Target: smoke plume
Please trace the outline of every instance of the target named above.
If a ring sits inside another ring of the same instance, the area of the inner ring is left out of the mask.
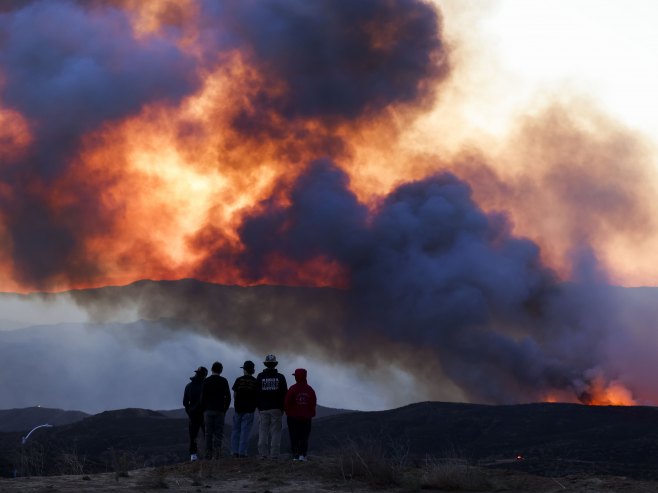
[[[561,286],[553,272],[542,264],[539,247],[531,241],[513,236],[506,216],[484,212],[473,202],[469,185],[447,172],[401,186],[382,199],[372,213],[349,189],[348,175],[326,159],[311,163],[290,189],[286,202],[264,201],[247,216],[239,230],[244,250],[235,260],[250,282],[272,279],[284,282],[291,275],[279,265],[303,265],[318,259],[339,266],[348,277],[345,290],[269,287],[222,289],[189,281],[185,284],[136,286],[127,291],[86,291],[75,295],[79,302],[96,310],[98,319],[122,306],[136,306],[143,317],[190,321],[192,327],[237,344],[247,344],[262,351],[302,349],[308,354],[317,354],[323,360],[342,360],[354,365],[380,366],[383,360],[410,370],[428,385],[440,375],[474,401],[502,403],[544,399],[556,392],[564,398],[592,399],[588,393],[594,379],[603,377],[599,368],[605,338],[616,325],[611,296],[605,289],[592,285]]]
[[[454,120],[456,97],[467,98],[471,89],[459,66],[469,52],[447,37],[439,9],[425,0],[252,0],[238,1],[36,0],[3,3],[0,15],[0,289],[22,292],[76,290],[74,297],[100,321],[110,312],[135,307],[143,318],[160,319],[174,329],[198,331],[258,350],[302,350],[328,361],[343,361],[371,372],[390,364],[411,372],[430,397],[443,395],[436,387],[455,388],[465,399],[496,403],[552,399],[607,403],[618,388],[653,398],[654,392],[623,371],[611,346],[634,348],[631,326],[637,321],[610,286],[610,267],[632,243],[644,241],[655,228],[653,176],[640,138],[589,108],[551,106],[519,121],[517,133],[498,145],[474,144],[455,158],[441,146],[464,120]],[[417,127],[437,120],[441,131]]]

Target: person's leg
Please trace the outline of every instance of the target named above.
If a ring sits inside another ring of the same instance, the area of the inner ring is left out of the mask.
[[[217,459],[221,457],[221,452],[223,444],[223,437],[224,425],[225,413],[221,411],[216,411],[215,423],[214,426],[215,436],[215,440],[213,448],[214,455]]]
[[[260,411],[259,414],[260,421],[259,430],[258,449],[260,457],[267,457],[269,454],[269,440],[270,426],[271,416],[268,411]]]
[[[291,452],[294,459],[298,459],[300,454],[299,449],[299,431],[297,419],[293,417],[287,417],[287,421],[290,441],[291,448]]]
[[[198,431],[198,422],[193,419],[191,416],[188,420],[189,445],[189,452],[191,455],[197,453],[197,442],[196,442]]]
[[[279,456],[280,452],[280,446],[282,423],[282,411],[277,409],[278,410],[272,410],[272,416],[270,426],[270,433],[271,437],[270,448],[270,455],[275,458]]]
[[[241,427],[239,446],[239,455],[245,457],[248,455],[248,446],[250,435],[251,430],[254,418],[254,413],[244,413],[242,418]]]
[[[233,426],[231,436],[231,454],[235,455],[240,453],[240,447],[242,428],[242,423],[244,419],[244,414],[235,412],[233,416]]]
[[[204,413],[205,435],[205,459],[212,459],[213,448],[214,428],[214,423],[215,417],[213,411],[207,411]]]
[[[300,456],[306,457],[308,453],[308,446],[311,429],[312,423],[312,419],[305,419],[299,421],[299,452]]]

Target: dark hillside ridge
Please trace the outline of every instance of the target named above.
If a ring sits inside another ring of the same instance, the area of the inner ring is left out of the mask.
[[[65,425],[79,421],[90,415],[81,411],[71,411],[39,407],[31,407],[27,408],[0,410],[0,432],[8,432],[29,431],[36,426],[47,423],[56,426]]]
[[[316,418],[319,418],[354,412],[358,412],[360,411],[332,408],[319,405],[318,404],[316,412]],[[183,407],[179,409],[167,410],[158,410],[157,412],[167,417],[177,419],[187,419],[187,416]],[[231,407],[227,412],[225,422],[229,425],[232,421],[234,409]]]
[[[373,412],[350,412],[314,419],[310,446],[310,455],[333,455],[350,444],[374,444],[393,454],[407,453],[412,463],[430,458],[467,459],[470,463],[490,467],[502,467],[555,476],[577,473],[609,474],[644,479],[658,479],[658,409],[653,407],[601,407],[570,404],[536,404],[497,406],[434,402],[423,402],[392,410]],[[8,471],[10,463],[18,463],[21,454],[44,454],[43,472],[50,474],[65,474],[67,464],[63,456],[72,452],[85,459],[85,472],[116,471],[118,466],[134,468],[187,461],[187,420],[168,417],[159,412],[139,409],[104,412],[71,424],[37,431],[21,451],[20,433],[0,433],[0,471]],[[287,434],[283,433],[282,451],[286,458],[288,450]],[[255,453],[255,436],[252,436],[251,453]],[[230,436],[230,426],[225,426],[225,437]],[[520,454],[524,460],[514,460]]]
[[[341,415],[319,420],[313,425],[312,448],[327,453],[338,448],[348,440],[378,440],[386,447],[408,448],[410,454],[418,458],[426,456],[464,458],[474,463],[515,468],[540,473],[555,469],[558,473],[583,472],[600,472],[658,479],[658,408],[639,406],[593,406],[547,403],[500,406],[432,402],[423,402],[392,410]],[[519,454],[524,460],[515,460]]]

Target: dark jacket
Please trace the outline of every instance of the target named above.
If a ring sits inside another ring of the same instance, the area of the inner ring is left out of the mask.
[[[285,377],[275,369],[267,368],[257,376],[257,406],[260,411],[264,410],[279,409],[283,411],[285,396],[288,389]]]
[[[234,405],[236,413],[254,413],[257,405],[257,379],[250,375],[244,375],[237,378],[232,388],[235,398]]]
[[[202,385],[204,380],[203,376],[197,374],[193,377],[190,378],[190,382],[185,387],[183,399],[183,405],[187,414],[191,418],[201,418],[203,411],[200,405],[201,393]]]
[[[201,396],[201,405],[204,411],[219,411],[226,412],[230,406],[231,400],[231,396],[228,381],[222,376],[213,374],[205,379],[203,382]]]
[[[317,402],[316,395],[312,387],[308,385],[306,378],[306,372],[295,375],[296,383],[290,387],[285,398],[285,412],[287,416],[295,418],[310,419],[314,417],[316,413],[316,406]]]

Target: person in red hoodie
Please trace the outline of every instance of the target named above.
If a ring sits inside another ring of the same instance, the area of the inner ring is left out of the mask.
[[[287,416],[287,421],[293,457],[293,460],[306,461],[312,419],[316,413],[316,406],[317,402],[316,395],[312,387],[307,384],[307,369],[295,369],[293,374],[296,380],[295,384],[291,386],[285,396],[284,409]]]

